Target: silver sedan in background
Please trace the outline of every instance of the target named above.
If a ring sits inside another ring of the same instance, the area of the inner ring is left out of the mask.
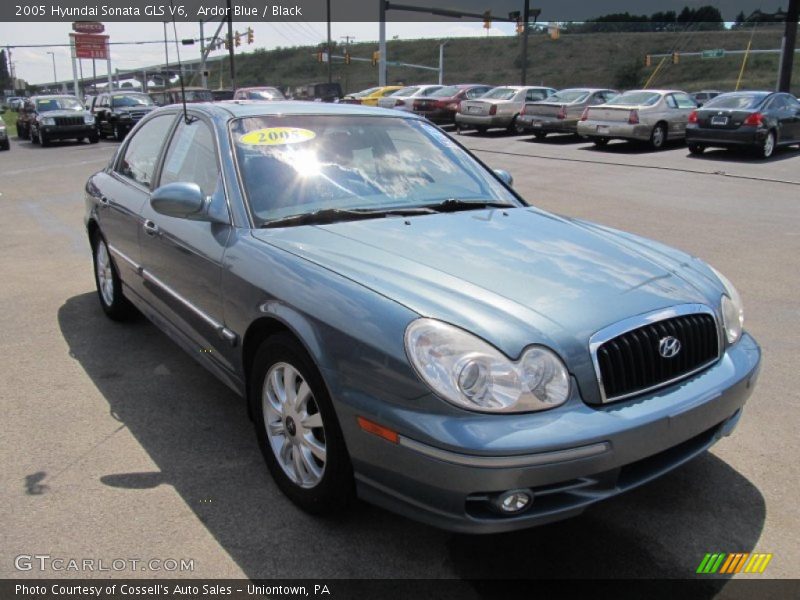
[[[696,103],[687,93],[677,90],[645,90],[630,90],[617,96],[605,104],[586,108],[578,125],[578,134],[589,138],[598,146],[604,146],[612,139],[621,139],[648,142],[653,149],[657,150],[662,148],[668,139],[684,139],[689,115],[696,107]]]
[[[518,118],[518,124],[527,132],[532,132],[537,139],[544,139],[548,133],[560,133],[577,134],[577,124],[586,107],[604,104],[618,95],[617,91],[609,89],[581,88],[569,88],[557,92],[545,100],[526,103],[523,108]]]
[[[415,99],[427,97],[445,86],[441,85],[433,84],[425,84],[405,87],[388,96],[383,97],[378,100],[377,106],[381,108],[386,108],[409,112],[413,111],[413,102]]]
[[[518,117],[526,103],[546,99],[557,91],[553,88],[534,86],[500,86],[489,91],[478,99],[462,101],[455,118],[457,132],[466,129],[476,129],[480,134],[491,128],[505,128],[511,132],[520,133],[524,131],[518,121]]]

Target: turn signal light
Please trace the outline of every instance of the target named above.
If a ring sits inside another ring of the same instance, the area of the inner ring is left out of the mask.
[[[744,120],[743,124],[747,126],[759,126],[763,124],[763,116],[761,112],[756,112],[751,114]]]
[[[639,118],[638,111],[634,109],[630,111],[628,122],[630,124],[639,124]]]
[[[560,120],[566,119],[567,115],[567,111],[565,106],[561,106],[558,111],[556,118]]]
[[[365,431],[376,435],[393,443],[398,443],[399,436],[397,432],[359,416],[357,417],[357,421],[361,429]]]
[[[688,119],[688,123],[696,124],[698,121],[698,115],[696,110],[694,110],[689,114]]]

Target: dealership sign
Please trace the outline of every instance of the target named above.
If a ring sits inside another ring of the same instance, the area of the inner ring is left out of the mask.
[[[73,31],[86,34],[102,34],[105,30],[103,23],[94,21],[76,21],[72,23]]]
[[[72,37],[75,50],[75,57],[81,59],[109,59],[108,48],[109,35],[101,35],[73,33],[69,35]]]

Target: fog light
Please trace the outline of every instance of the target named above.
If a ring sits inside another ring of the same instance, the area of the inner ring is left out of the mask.
[[[495,501],[495,505],[498,510],[505,514],[514,514],[522,512],[531,506],[533,499],[529,491],[525,490],[512,490],[500,494]]]

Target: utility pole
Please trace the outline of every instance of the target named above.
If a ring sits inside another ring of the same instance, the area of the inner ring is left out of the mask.
[[[444,48],[448,42],[446,41],[439,44],[439,62],[438,85],[444,85]]]
[[[326,0],[327,20],[327,55],[328,63],[327,67],[328,75],[328,84],[332,83],[332,58],[331,35],[331,0]]]
[[[200,42],[201,60],[200,64],[201,74],[201,84],[203,88],[207,88],[208,84],[206,74],[206,61],[205,44],[203,22],[201,19],[199,22],[200,38]]]
[[[53,68],[54,84],[54,88],[57,88],[57,84],[58,80],[57,76],[55,58],[55,53],[51,51],[48,51],[47,54],[51,55],[52,59]]]
[[[168,70],[169,67],[169,54],[168,49],[167,26],[167,22],[163,22],[164,30],[164,38],[165,60],[165,65]]]
[[[228,16],[228,40],[230,67],[230,81],[231,89],[236,90],[235,60],[234,55],[233,30],[232,21],[233,12],[231,6],[231,0],[227,0]]]
[[[386,51],[386,0],[379,0],[379,62],[378,60],[379,77],[378,86],[386,86],[387,76]]]
[[[787,12],[785,26],[785,32],[782,41],[782,52],[780,60],[778,87],[778,91],[786,92],[790,92],[791,84],[791,79],[797,36],[800,0],[789,0],[789,6]]]
[[[530,0],[525,0],[523,15],[522,49],[521,81],[521,85],[526,85],[527,75],[528,40],[529,32],[530,6]]]

